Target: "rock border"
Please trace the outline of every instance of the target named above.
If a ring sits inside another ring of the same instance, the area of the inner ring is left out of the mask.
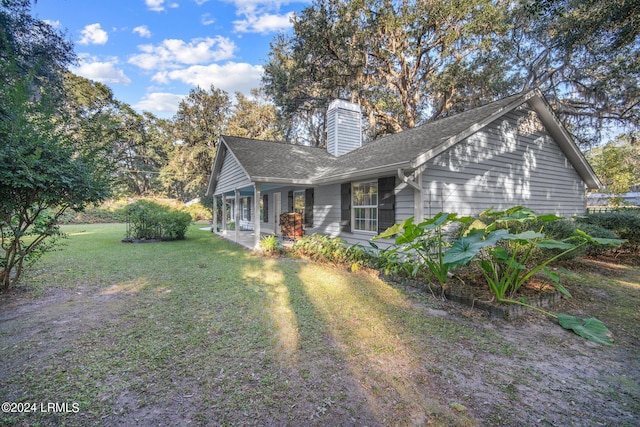
[[[508,321],[513,320],[535,311],[535,310],[521,305],[505,303],[499,303],[488,301],[483,301],[473,297],[457,294],[446,288],[444,292],[444,297],[449,300],[474,308],[486,311],[492,317],[500,318]],[[423,290],[429,289],[434,295],[442,295],[442,289],[440,286],[398,276],[380,273],[379,277],[387,282],[402,285],[406,285]],[[546,309],[559,304],[563,297],[561,293],[556,291],[552,293],[548,293],[539,297],[527,299],[527,304],[537,308]]]

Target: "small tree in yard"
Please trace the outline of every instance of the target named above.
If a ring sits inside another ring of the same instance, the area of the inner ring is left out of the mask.
[[[25,265],[49,249],[57,237],[61,234],[56,220],[68,209],[81,210],[89,204],[105,200],[109,187],[104,174],[107,170],[96,152],[73,141],[65,133],[61,118],[65,100],[60,79],[74,56],[71,46],[47,24],[29,17],[29,0],[14,0],[0,3],[0,244],[0,288],[7,289],[18,281]]]
[[[52,241],[61,234],[56,220],[68,209],[81,210],[89,204],[101,201],[108,195],[108,183],[93,173],[92,159],[78,155],[53,126],[48,112],[40,110],[43,106],[29,102],[27,87],[16,88],[11,95],[12,109],[16,114],[9,120],[0,120],[0,134],[2,141],[0,152],[0,225],[2,252],[0,256],[0,287],[7,289],[19,280],[24,264],[34,261],[51,246]]]

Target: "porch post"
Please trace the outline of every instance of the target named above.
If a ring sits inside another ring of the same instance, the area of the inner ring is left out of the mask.
[[[236,244],[239,240],[240,216],[240,191],[237,187],[235,190],[234,208],[235,218],[235,234],[234,232],[235,238],[235,240]]]
[[[221,222],[222,226],[221,229],[222,235],[226,236],[227,234],[227,200],[225,192],[221,195],[222,199],[222,215]]]
[[[255,182],[254,187],[254,245],[254,249],[259,249],[260,247],[261,222],[260,217],[260,202],[261,198],[260,191],[260,184]]]
[[[212,218],[213,216],[212,229],[212,233],[215,233],[217,230],[217,204],[218,196],[214,195],[213,198],[213,213]]]

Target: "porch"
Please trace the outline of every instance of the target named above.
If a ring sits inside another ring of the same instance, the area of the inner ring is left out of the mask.
[[[213,195],[213,231],[218,235],[228,240],[250,249],[260,249],[260,239],[265,236],[274,235],[286,246],[303,235],[306,220],[312,221],[313,210],[312,199],[314,190],[291,186],[282,186],[278,184],[269,184],[251,183],[253,184]],[[307,207],[307,200],[310,201]]]

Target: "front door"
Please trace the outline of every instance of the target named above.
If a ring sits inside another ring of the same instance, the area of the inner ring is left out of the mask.
[[[282,193],[278,192],[273,194],[273,202],[274,206],[273,209],[274,213],[273,217],[274,233],[277,237],[281,235],[281,228],[279,222],[280,222],[281,208],[281,194]]]

